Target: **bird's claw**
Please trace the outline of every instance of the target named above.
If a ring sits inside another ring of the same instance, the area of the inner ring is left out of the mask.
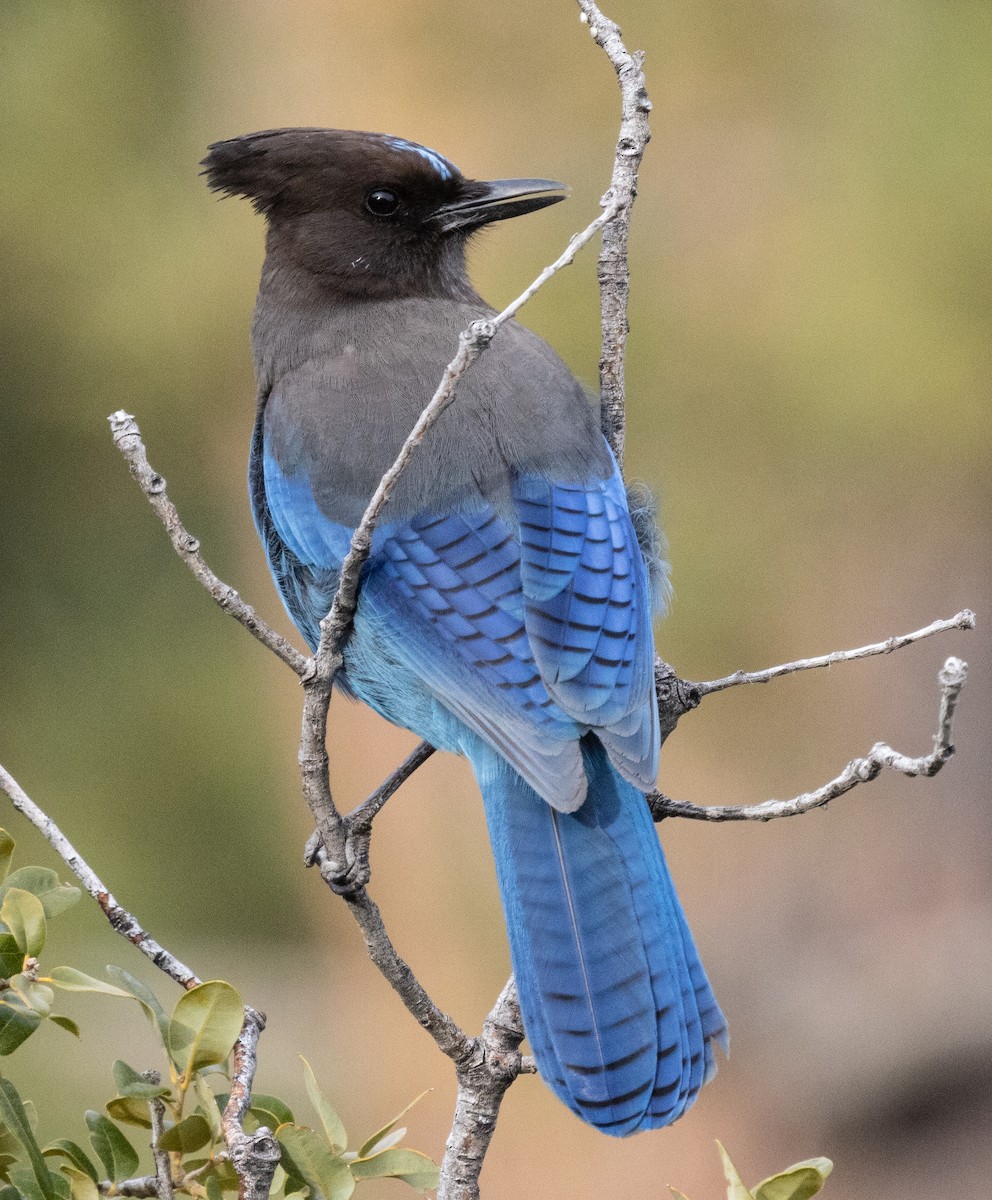
[[[312,835],[306,846],[307,865],[318,864],[322,878],[335,893],[345,898],[353,897],[367,885],[371,876],[369,856],[370,837],[369,832],[349,830],[344,845],[344,863],[333,860],[328,856],[318,832]]]

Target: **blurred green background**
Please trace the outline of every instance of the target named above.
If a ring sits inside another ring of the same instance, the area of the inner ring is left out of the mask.
[[[618,105],[613,72],[565,0],[391,0],[203,0],[162,4],[7,0],[0,11],[0,320],[3,330],[0,758],[154,934],[205,977],[226,976],[270,1016],[259,1085],[304,1106],[297,1052],[307,1055],[352,1129],[369,1131],[427,1085],[436,1089],[411,1115],[411,1143],[439,1156],[454,1094],[448,1070],[364,958],[347,912],[300,865],[308,828],[294,770],[300,694],[293,677],[217,610],[184,571],[110,441],[105,416],[121,406],[139,417],[152,460],[217,572],[288,633],[248,517],[243,473],[254,406],[247,333],[262,252],[262,225],[247,205],[213,199],[196,175],[208,142],[260,128],[301,124],[380,129],[432,144],[476,177],[543,175],[573,183],[571,203],[492,231],[474,251],[474,279],[494,304],[507,303],[594,213],[609,176]],[[987,620],[991,599],[992,10],[986,0],[612,1],[631,47],[644,48],[655,113],[633,232],[628,471],[660,491],[677,595],[658,646],[686,677],[701,679],[879,639],[972,606]],[[719,1194],[718,1136],[749,1180],[812,1153],[834,1157],[833,1200],[986,1196],[992,1163],[992,932],[988,637],[982,628],[871,661],[712,698],[666,745],[661,783],[671,794],[705,803],[755,801],[815,787],[880,738],[913,755],[931,746],[939,663],[956,652],[973,664],[956,731],[960,757],[932,783],[887,776],[818,814],[765,827],[665,825],[664,841],[704,958],[733,1028],[734,1057],[676,1128],[617,1144],[582,1126],[533,1079],[513,1088],[483,1177],[490,1196],[659,1196],[670,1182],[698,1200]],[[475,1030],[509,969],[480,804],[465,767],[437,759],[394,801],[376,827],[373,889],[400,949],[442,1006]],[[111,1095],[110,1060],[153,1053],[140,1018],[103,1000],[69,997],[84,1042],[47,1028],[2,1068],[42,1106],[41,1136],[83,1135],[81,1112]],[[588,252],[522,314],[590,382],[599,356],[594,253]],[[366,712],[335,701],[331,738],[337,796],[350,806],[387,773],[411,741]],[[63,925],[54,953],[96,972],[109,960],[153,978],[82,905]],[[53,862],[41,842],[8,810],[23,861]]]

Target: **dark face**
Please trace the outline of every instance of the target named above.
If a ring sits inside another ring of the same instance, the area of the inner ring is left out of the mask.
[[[290,129],[259,133],[215,144],[204,164],[210,187],[230,194],[246,196],[269,221],[269,251],[315,275],[336,292],[354,297],[463,294],[468,286],[464,271],[464,245],[469,235],[486,223],[540,208],[564,198],[562,185],[543,180],[472,181],[436,152],[395,137],[350,131]]]

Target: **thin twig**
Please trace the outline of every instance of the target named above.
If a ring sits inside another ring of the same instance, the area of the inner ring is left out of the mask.
[[[657,792],[648,795],[648,804],[656,821],[664,817],[679,817],[716,822],[729,821],[764,821],[798,815],[823,806],[861,784],[875,779],[883,769],[888,768],[905,775],[930,777],[936,774],[955,753],[952,734],[954,712],[967,675],[967,664],[957,657],[949,657],[938,675],[940,698],[937,732],[932,753],[914,758],[906,757],[885,743],[876,743],[865,757],[855,759],[835,778],[816,790],[785,801],[771,800],[754,805],[732,806],[700,806],[672,799]]]
[[[15,808],[33,824],[53,847],[101,908],[114,930],[133,944],[161,970],[186,990],[201,982],[194,972],[159,944],[144,930],[135,917],[122,907],[61,831],[55,822],[32,801],[12,776],[0,764],[0,789],[9,797]]]
[[[396,950],[388,936],[378,907],[361,885],[351,889],[340,889],[340,864],[330,864],[324,846],[317,845],[311,848],[311,862],[319,867],[322,876],[332,889],[343,895],[353,916],[360,928],[371,960],[421,1026],[428,1032],[443,1053],[457,1063],[463,1060],[470,1051],[474,1040],[462,1031],[455,1021],[436,1005]]]
[[[171,1163],[169,1152],[160,1148],[160,1140],[165,1131],[165,1106],[161,1098],[155,1097],[149,1101],[151,1128],[151,1149],[156,1171],[155,1177],[156,1183],[156,1193],[158,1200],[173,1200],[173,1185]],[[143,1076],[150,1082],[157,1085],[162,1081],[159,1071],[146,1071]]]
[[[275,1170],[280,1158],[279,1145],[269,1128],[263,1126],[250,1135],[244,1132],[243,1123],[251,1108],[252,1100],[251,1091],[257,1064],[257,1048],[259,1037],[265,1026],[265,1014],[246,1006],[244,1024],[234,1048],[230,1093],[222,1118],[222,1127],[230,1159],[239,1176],[239,1200],[267,1200]]]
[[[965,609],[948,619],[935,621],[923,628],[913,632],[891,637],[884,641],[849,650],[833,652],[825,655],[803,659],[754,672],[737,671],[731,675],[710,682],[686,683],[686,687],[694,689],[700,697],[743,684],[761,684],[791,673],[830,666],[835,664],[888,653],[933,635],[955,629],[970,630],[975,628],[977,618],[971,610]]]
[[[137,422],[132,415],[120,410],[108,417],[115,444],[127,462],[132,475],[165,527],[176,552],[196,578],[224,611],[235,618],[255,637],[301,677],[307,673],[310,661],[255,613],[254,609],[242,600],[236,591],[217,577],[201,557],[199,541],[186,529],[174,505],[167,496],[165,479],[150,466]]]
[[[98,1192],[102,1195],[127,1197],[136,1200],[158,1196],[158,1178],[153,1175],[133,1178],[119,1181],[103,1180],[96,1185]]]
[[[603,14],[593,0],[578,0],[581,20],[588,25],[591,35],[613,64],[620,85],[621,119],[610,188],[603,202],[613,210],[617,219],[611,219],[604,229],[598,269],[601,306],[602,348],[600,363],[601,421],[603,431],[622,470],[625,438],[625,357],[628,323],[629,274],[628,255],[629,224],[641,161],[650,136],[648,116],[652,109],[643,72],[643,52],[627,52],[618,26]]]
[[[347,818],[353,832],[361,832],[367,830],[375,817],[393,795],[435,752],[435,748],[427,742],[421,742],[411,753],[370,796],[352,811]]]

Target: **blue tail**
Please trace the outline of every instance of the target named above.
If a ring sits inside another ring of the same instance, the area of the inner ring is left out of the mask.
[[[582,746],[589,786],[587,799],[575,814],[559,813],[533,791],[499,755],[481,743],[470,753],[484,797],[525,1029],[543,1078],[563,1102],[587,1122],[616,1137],[669,1124],[685,1112],[715,1070],[712,1042],[728,1050],[727,1028],[699,960],[642,794],[616,774],[598,740],[588,736]]]

